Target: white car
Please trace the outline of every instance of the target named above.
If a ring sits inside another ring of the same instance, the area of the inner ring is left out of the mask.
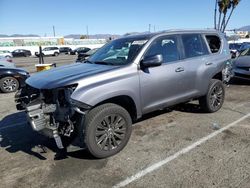
[[[60,52],[59,53],[59,48],[57,47],[44,47],[46,48],[42,49],[42,52],[43,56],[58,56]],[[39,52],[35,52],[35,55],[38,56],[39,56]]]
[[[7,58],[0,56],[0,67],[4,67],[15,68],[16,67],[11,58]]]
[[[0,56],[7,58],[12,58],[13,57],[11,52],[6,50],[0,50]]]

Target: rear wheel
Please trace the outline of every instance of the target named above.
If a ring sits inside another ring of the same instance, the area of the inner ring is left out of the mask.
[[[212,113],[218,111],[222,106],[224,101],[225,93],[224,85],[223,85],[222,81],[214,79],[213,78],[210,82],[209,88],[207,94],[199,99],[199,101],[200,105],[205,112]]]
[[[59,54],[60,53],[56,52],[55,51],[54,56],[58,56]]]
[[[2,92],[7,93],[13,92],[17,91],[17,90],[19,87],[19,83],[17,79],[13,77],[4,77],[6,78],[2,78],[0,81],[0,88]]]
[[[125,109],[115,104],[109,103],[98,106],[90,111],[86,116],[85,123],[85,143],[88,149],[93,156],[99,158],[105,158],[113,155],[117,153],[123,149],[126,145],[130,137],[132,130],[132,122],[131,118],[129,114]]]

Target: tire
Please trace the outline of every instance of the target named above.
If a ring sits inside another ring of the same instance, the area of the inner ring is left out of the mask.
[[[126,145],[131,135],[132,129],[132,122],[131,118],[129,114],[125,109],[120,106],[110,103],[109,103],[98,106],[87,113],[85,120],[85,136],[84,138],[87,148],[92,155],[97,158],[104,158],[109,157],[116,154],[122,150]]]
[[[222,81],[214,79],[213,78],[210,82],[209,87],[207,94],[199,99],[199,102],[201,107],[204,111],[208,113],[212,113],[218,111],[222,106],[224,101],[225,93],[224,85],[223,85]]]
[[[0,88],[3,93],[17,92],[15,91],[17,91],[19,87],[19,83],[17,79],[13,77],[4,77],[6,78],[2,78],[0,81]]]
[[[58,56],[59,54],[60,53],[56,52],[55,51],[54,56]]]

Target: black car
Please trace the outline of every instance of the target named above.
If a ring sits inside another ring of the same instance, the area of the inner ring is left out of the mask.
[[[77,48],[69,53],[72,55],[73,55],[81,53],[85,53],[89,51],[90,49],[91,48],[84,47],[81,47]]]
[[[25,86],[25,80],[29,77],[29,73],[26,71],[22,69],[13,68],[1,67],[0,68],[0,91],[4,93],[8,93],[17,91],[20,88]]]
[[[15,57],[27,57],[31,56],[31,51],[23,49],[16,49],[18,50],[14,50],[12,53],[12,56]]]
[[[89,57],[95,53],[98,49],[99,48],[95,48],[93,49],[92,49],[85,53],[79,53],[77,58],[76,62],[82,62],[86,60],[87,58],[88,60],[88,56]]]
[[[71,48],[67,47],[60,47],[59,50],[60,53],[67,54],[71,54],[69,53],[73,50]]]

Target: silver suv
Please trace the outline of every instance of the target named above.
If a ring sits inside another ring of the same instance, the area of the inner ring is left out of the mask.
[[[92,155],[98,158],[103,158],[111,156],[122,150],[129,140],[132,129],[131,124],[145,114],[181,103],[198,100],[202,108],[209,113],[218,111],[222,107],[225,93],[223,82],[224,77],[223,70],[230,57],[230,53],[227,42],[222,34],[214,30],[198,30],[186,31],[167,31],[160,33],[131,35],[111,41],[84,62],[61,67],[35,74],[26,81],[27,86],[16,94],[17,109],[26,110],[31,125],[33,129],[55,139],[57,145],[60,149],[77,147],[87,148]]]

